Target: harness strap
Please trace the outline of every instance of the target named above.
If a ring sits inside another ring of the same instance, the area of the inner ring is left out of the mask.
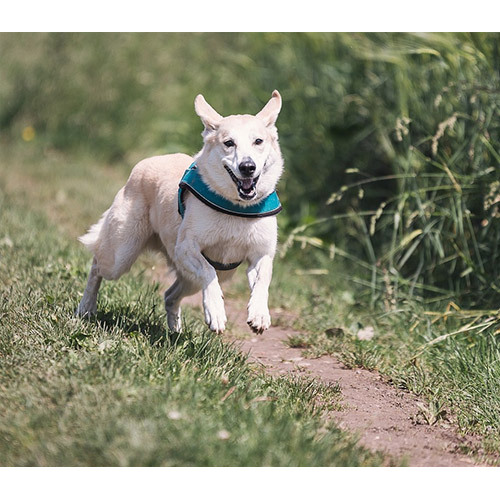
[[[278,214],[282,210],[282,206],[275,190],[257,203],[250,205],[239,205],[234,203],[211,190],[208,185],[204,182],[194,162],[185,172],[179,184],[178,197],[178,210],[181,216],[184,217],[185,207],[184,200],[185,190],[189,191],[202,202],[214,210],[230,215],[248,218],[259,218],[271,216]]]
[[[184,174],[180,182],[178,192],[178,211],[183,219],[185,212],[184,197],[186,190],[192,193],[195,197],[214,210],[230,215],[249,218],[258,218],[270,216],[278,214],[282,209],[276,190],[256,204],[243,206],[235,204],[212,191],[203,180],[197,169],[196,163],[193,162]],[[236,269],[243,261],[226,264],[214,261],[209,258],[202,252],[203,256],[214,269],[221,271],[227,271]]]
[[[233,263],[226,264],[215,261],[212,260],[208,257],[202,252],[202,255],[212,267],[217,270],[222,271],[227,271],[235,269],[244,261],[241,261]]]

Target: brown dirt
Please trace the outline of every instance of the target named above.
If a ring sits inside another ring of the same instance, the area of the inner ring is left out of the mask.
[[[338,422],[341,428],[356,433],[359,437],[359,443],[372,450],[381,451],[410,466],[475,466],[475,461],[459,452],[461,447],[475,447],[473,439],[460,436],[451,429],[440,426],[417,423],[420,409],[417,405],[421,401],[410,393],[400,390],[385,382],[378,373],[362,369],[349,369],[334,357],[324,356],[314,359],[302,358],[300,349],[286,347],[284,342],[292,331],[273,326],[265,335],[238,342],[242,350],[249,353],[249,360],[263,365],[267,371],[278,374],[295,373],[315,378],[325,383],[339,383],[343,397],[341,410],[331,412],[331,416]]]
[[[480,450],[480,438],[460,435],[451,424],[438,422],[433,425],[423,423],[419,416],[424,402],[413,394],[396,388],[385,381],[379,373],[361,369],[350,369],[332,355],[313,359],[304,357],[301,349],[288,347],[285,342],[290,335],[298,332],[275,325],[261,335],[251,334],[246,324],[246,305],[242,301],[226,297],[226,308],[231,334],[225,336],[249,356],[249,361],[260,365],[269,373],[277,375],[291,373],[316,379],[327,384],[338,383],[342,393],[341,409],[330,413],[339,427],[358,436],[360,444],[371,450],[384,452],[395,463],[401,463],[409,466],[434,467],[468,467],[482,465],[478,459],[464,454],[462,450]],[[201,308],[201,294],[185,299],[185,305]],[[281,313],[271,312],[275,319]]]

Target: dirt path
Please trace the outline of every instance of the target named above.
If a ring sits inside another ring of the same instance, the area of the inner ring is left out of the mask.
[[[469,467],[477,465],[475,460],[461,453],[461,449],[477,448],[479,440],[458,435],[451,427],[447,428],[437,424],[432,425],[417,423],[417,416],[420,410],[418,403],[423,404],[422,400],[406,391],[399,390],[384,381],[378,373],[362,369],[349,369],[334,357],[328,356],[312,359],[303,357],[301,349],[288,347],[284,342],[294,331],[280,327],[271,327],[270,330],[259,336],[252,334],[247,338],[234,341],[245,353],[249,353],[249,360],[263,366],[268,373],[279,374],[293,373],[314,378],[325,383],[339,383],[342,395],[342,410],[331,412],[331,416],[342,428],[358,435],[360,444],[372,450],[381,451],[411,466]],[[246,327],[245,304],[226,299],[226,306],[229,321],[241,328]]]
[[[374,451],[381,451],[400,462],[414,466],[469,467],[478,465],[477,461],[463,454],[461,450],[478,449],[480,440],[459,435],[451,426],[446,427],[438,423],[431,425],[420,423],[417,417],[421,410],[418,405],[424,402],[407,391],[400,390],[389,384],[377,373],[362,369],[349,369],[334,357],[324,356],[315,359],[305,358],[301,349],[288,347],[284,342],[295,331],[279,327],[272,327],[262,335],[251,334],[246,325],[246,306],[244,302],[226,297],[226,310],[229,324],[235,335],[229,338],[244,352],[249,354],[249,361],[262,365],[268,373],[277,374],[292,373],[313,378],[325,383],[339,383],[342,392],[341,411],[332,411],[331,415],[340,427],[359,436],[359,443]],[[185,299],[184,304],[201,309],[201,294]]]

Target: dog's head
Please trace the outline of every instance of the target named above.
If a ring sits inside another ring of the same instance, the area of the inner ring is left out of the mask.
[[[195,158],[202,174],[209,186],[221,195],[234,202],[245,204],[255,203],[273,191],[282,172],[283,162],[279,147],[277,130],[275,124],[281,108],[281,96],[275,89],[271,98],[261,111],[255,115],[232,115],[224,118],[210,106],[201,94],[195,98],[195,110],[205,127],[202,135],[204,139],[204,147]]]

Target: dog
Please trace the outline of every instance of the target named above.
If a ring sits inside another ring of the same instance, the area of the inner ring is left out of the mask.
[[[250,294],[247,323],[254,332],[261,333],[272,325],[267,302],[277,241],[277,214],[282,209],[275,190],[283,170],[283,160],[279,145],[276,123],[283,102],[277,90],[257,115],[234,115],[223,117],[199,94],[195,100],[195,111],[203,125],[203,148],[193,157],[181,153],[152,157],[141,161],[134,167],[126,184],[117,194],[111,206],[80,240],[94,255],[86,287],[76,312],[80,316],[89,316],[97,313],[97,296],[102,280],[116,280],[129,270],[141,252],[146,249],[158,250],[165,255],[169,266],[175,271],[176,280],[163,296],[170,331],[180,332],[182,328],[180,303],[183,298],[202,290],[204,315],[208,328],[217,333],[224,332],[227,320],[220,283],[230,278],[239,264],[246,260]]]

